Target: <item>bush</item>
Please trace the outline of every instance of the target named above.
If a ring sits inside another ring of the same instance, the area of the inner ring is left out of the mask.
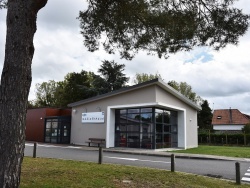
[[[243,133],[248,134],[250,134],[250,123],[246,124],[242,129]]]

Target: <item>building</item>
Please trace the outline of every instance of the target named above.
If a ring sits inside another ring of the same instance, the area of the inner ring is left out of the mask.
[[[241,131],[244,126],[248,123],[250,122],[250,120],[249,116],[242,113],[237,109],[233,109],[229,108],[231,109],[222,109],[214,110],[213,114],[212,123],[213,129],[216,131]]]
[[[72,108],[71,133],[71,144],[85,145],[89,138],[104,138],[106,141],[106,148],[115,147],[146,148],[150,149],[169,148],[190,148],[198,146],[197,133],[197,113],[201,108],[158,78],[153,80],[98,96],[69,104],[68,106]]]
[[[71,117],[71,109],[46,108],[35,108],[33,109],[29,109],[27,110],[26,119],[26,130],[25,132],[27,141],[43,142],[52,143],[59,143],[68,144],[70,143]]]

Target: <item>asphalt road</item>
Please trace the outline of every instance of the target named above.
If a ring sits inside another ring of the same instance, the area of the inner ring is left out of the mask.
[[[214,177],[231,180],[235,181],[235,165],[236,161],[215,160],[197,159],[175,158],[175,170],[177,171],[184,172],[201,175]],[[37,157],[62,159],[71,160],[85,161],[92,162],[98,162],[99,153],[98,150],[89,148],[90,149],[82,149],[82,147],[62,146],[46,144],[39,144],[37,148]],[[103,152],[103,163],[117,164],[135,166],[154,168],[161,169],[171,170],[171,159],[168,157],[151,156],[119,153],[107,152]],[[242,180],[250,183],[250,176],[244,176],[250,172],[250,161],[241,161],[240,164],[241,176]],[[33,156],[33,144],[26,144],[25,151],[25,156]]]

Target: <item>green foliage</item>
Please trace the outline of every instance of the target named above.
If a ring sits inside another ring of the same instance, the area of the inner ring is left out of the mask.
[[[92,72],[88,72],[83,70],[79,73],[74,73],[76,72],[70,73],[69,73],[65,76],[62,96],[63,98],[63,104],[61,105],[65,106],[70,103],[78,101],[92,97],[96,95],[96,91],[93,88],[92,82],[93,82],[95,74]]]
[[[0,9],[5,8],[7,8],[7,0],[0,0]]]
[[[247,134],[250,134],[250,123],[247,123],[242,129],[243,132]]]
[[[136,73],[135,78],[133,81],[135,84],[139,84],[144,82],[158,78],[162,79],[161,78],[161,75],[158,73],[157,72],[154,76],[154,74],[140,73],[142,74]]]
[[[245,144],[244,139],[246,139],[246,144],[249,145],[250,143],[250,134],[246,134],[246,135],[238,133],[211,133],[210,136],[210,142],[209,139],[209,133],[207,132],[208,133],[203,132],[198,134],[198,140],[199,144],[205,144],[222,145],[243,145]]]
[[[169,85],[173,88],[181,93],[181,94],[185,96],[192,101],[196,103],[200,103],[198,102],[202,101],[202,98],[201,97],[196,95],[196,93],[192,91],[192,87],[188,84],[185,82],[181,82],[179,83],[173,80],[171,81],[169,81],[168,84]]]
[[[47,106],[54,107],[55,105],[55,101],[56,99],[55,92],[57,88],[57,83],[53,80],[49,80],[48,82],[44,82],[40,84],[36,84],[36,99],[35,106],[44,107],[49,107]]]
[[[106,60],[102,61],[101,69],[100,67],[98,70],[98,71],[104,79],[106,83],[105,85],[107,86],[109,92],[115,90],[117,90],[123,87],[125,87],[125,84],[128,82],[129,78],[124,75],[126,74],[123,73],[125,65],[123,64],[118,64],[113,61],[109,61]]]
[[[199,129],[212,129],[212,128],[211,124],[213,115],[212,112],[211,108],[210,108],[207,100],[204,100],[202,104],[201,105],[202,110],[198,112],[198,123]]]
[[[35,100],[31,100],[29,101],[28,102],[28,107],[26,108],[30,109],[38,107],[36,104],[36,101]]]
[[[95,51],[99,49],[101,42],[108,53],[113,53],[118,49],[122,58],[132,59],[139,50],[144,50],[151,54],[156,54],[160,57],[164,56],[168,57],[169,54],[184,50],[189,50],[196,46],[211,46],[217,50],[229,44],[237,44],[239,37],[247,31],[249,23],[249,16],[242,13],[242,11],[232,6],[236,0],[215,0],[186,1],[174,0],[135,0],[128,0],[124,1],[118,0],[89,0],[89,5],[87,10],[79,13],[80,26],[82,30],[81,32],[84,38],[84,45],[91,51]],[[105,40],[102,40],[104,36]]]
[[[92,72],[88,72],[83,70],[79,73],[73,72],[66,75],[63,81],[56,82],[53,80],[48,81],[41,84],[36,84],[36,100],[29,104],[30,107],[44,107],[48,106],[53,107],[67,107],[67,104],[82,100],[122,88],[128,80],[123,73],[125,65],[120,65],[111,60],[111,62],[107,61],[103,61],[103,63],[98,71],[102,75],[97,75]]]

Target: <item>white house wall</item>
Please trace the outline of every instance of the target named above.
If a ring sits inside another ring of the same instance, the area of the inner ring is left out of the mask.
[[[71,143],[76,144],[82,145],[86,145],[86,141],[88,141],[88,138],[94,137],[99,138],[106,138],[107,132],[112,133],[106,129],[107,119],[107,106],[127,105],[131,105],[140,103],[144,103],[155,102],[155,91],[154,86],[144,87],[144,88],[128,92],[107,98],[88,103],[80,106],[73,107],[72,114],[71,137]],[[104,112],[105,116],[105,122],[101,124],[85,124],[81,123],[82,113],[89,112],[96,112],[100,111],[100,110]],[[114,126],[114,118],[110,118],[108,127]],[[112,139],[112,135],[110,134],[109,140],[106,140],[107,144],[112,145],[110,140]],[[111,111],[111,116],[114,117],[114,111]]]
[[[155,85],[150,86],[135,90],[131,90],[125,93],[122,93],[118,95],[111,96],[107,98],[98,100],[81,105],[73,107],[72,110],[71,140],[71,143],[82,145],[86,145],[86,141],[91,137],[104,138],[106,139],[106,147],[114,147],[114,142],[115,136],[114,132],[115,120],[115,106],[123,106],[138,107],[144,104],[158,104],[158,107],[162,107],[174,110],[178,112],[178,147],[185,148],[198,147],[197,130],[197,111],[171,94],[167,92],[160,87]],[[97,112],[102,110],[105,114],[105,122],[98,124],[85,124],[81,123],[82,113],[89,112]]]
[[[245,126],[243,125],[213,125],[213,129],[216,130],[224,130],[222,131],[229,130],[233,130],[231,131],[239,130],[243,130],[241,129]]]
[[[198,146],[198,138],[197,134],[198,130],[197,123],[197,110],[191,107],[182,101],[178,99],[174,96],[167,92],[163,89],[161,87],[157,86],[156,92],[157,90],[156,100],[163,103],[167,104],[170,106],[175,106],[181,109],[185,109],[185,113],[183,110],[179,110],[178,115],[178,147],[187,148],[199,147]],[[183,122],[183,117],[185,120],[185,122]]]

